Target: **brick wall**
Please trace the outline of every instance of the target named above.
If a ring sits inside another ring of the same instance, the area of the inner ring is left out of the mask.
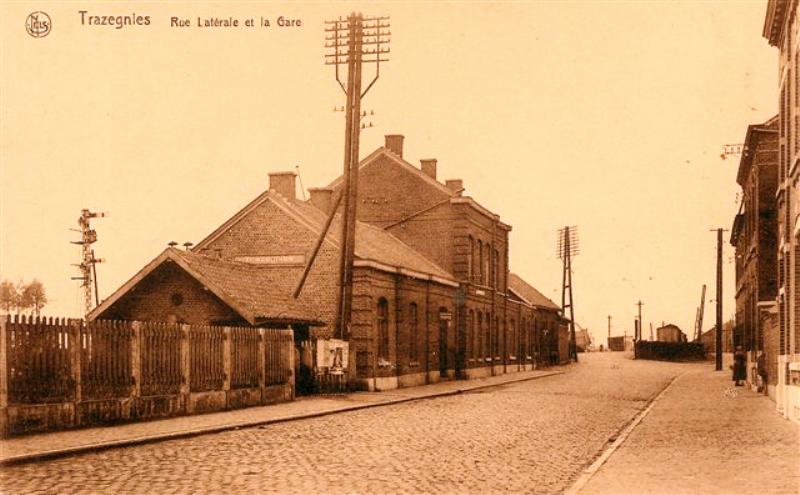
[[[202,254],[217,254],[224,259],[233,260],[238,256],[269,255],[309,255],[317,238],[317,234],[270,201],[265,201],[227,231],[211,242],[203,249]],[[320,250],[299,298],[302,303],[308,304],[320,309],[321,318],[330,324],[324,327],[312,327],[312,336],[332,337],[336,314],[337,279],[339,250],[325,242]],[[303,267],[299,265],[292,268],[283,268],[287,274],[286,279],[287,290],[291,290],[301,275]]]
[[[362,267],[356,267],[354,274],[354,282],[352,342],[355,362],[361,364],[358,376],[362,378],[375,376],[385,377],[439,370],[439,312],[441,308],[454,315],[455,288]],[[388,354],[383,362],[379,362],[378,302],[383,298],[388,307]],[[450,331],[446,332],[448,368],[454,367],[456,339],[454,318],[450,325]],[[410,319],[412,303],[416,305],[417,311],[416,325]],[[416,326],[416,353],[412,355],[412,330]]]
[[[173,323],[202,324],[217,324],[248,325],[224,303],[174,263],[168,262],[155,269],[137,285],[136,290],[127,293],[110,307],[103,315],[104,319],[139,321],[159,321]]]
[[[384,226],[430,207],[449,198],[450,194],[438,188],[425,179],[403,167],[387,156],[381,155],[368,165],[359,170],[359,198],[357,214],[359,220],[375,224],[379,226]],[[335,189],[342,188],[340,183]]]

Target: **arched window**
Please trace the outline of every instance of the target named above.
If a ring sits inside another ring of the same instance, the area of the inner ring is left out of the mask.
[[[418,309],[416,303],[411,303],[409,309],[409,316],[408,320],[409,324],[409,361],[418,361]]]
[[[499,250],[495,250],[493,275],[494,275],[493,284],[494,287],[497,288],[501,287],[500,282],[501,277],[500,276],[500,269],[501,265],[500,260],[500,254]]]
[[[482,337],[483,325],[483,319],[481,311],[478,311],[477,314],[476,331],[477,335],[476,344],[477,342],[476,351],[476,357],[484,357],[484,353],[482,341],[483,341]]]
[[[496,316],[494,320],[494,340],[493,338],[494,346],[493,350],[494,354],[495,359],[496,358],[500,357],[500,346],[499,337],[500,329],[499,325],[500,325],[499,317]]]
[[[475,254],[475,244],[474,239],[470,234],[468,237],[468,249],[469,249],[467,257],[467,280],[471,282],[474,280],[473,275],[473,265]]]
[[[468,317],[468,331],[467,354],[468,358],[474,358],[476,354],[476,350],[475,345],[476,341],[475,324],[475,314],[473,310],[469,310]]]
[[[477,272],[475,277],[477,283],[483,284],[484,280],[483,279],[484,275],[483,266],[484,253],[483,244],[479,239],[478,244],[478,262],[476,268]]]
[[[378,348],[378,357],[388,361],[389,355],[389,314],[388,303],[385,298],[380,298],[377,305],[377,326]]]
[[[482,284],[487,286],[490,282],[491,278],[491,271],[490,273],[491,266],[490,261],[492,250],[491,243],[487,243],[484,255],[483,264],[483,269]]]
[[[489,358],[493,358],[492,351],[491,328],[491,314],[487,313],[485,317],[485,321],[484,330],[485,330],[484,337],[484,355]]]
[[[508,339],[510,341],[509,344],[508,354],[519,358],[518,345],[517,334],[516,323],[514,319],[510,319],[510,324],[507,328],[507,333],[511,333]]]

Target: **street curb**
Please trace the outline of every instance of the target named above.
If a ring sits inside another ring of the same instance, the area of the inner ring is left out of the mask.
[[[635,428],[650,412],[657,402],[673,385],[680,377],[684,376],[687,372],[685,371],[672,378],[668,384],[656,395],[649,400],[644,409],[639,412],[633,419],[619,430],[613,443],[603,451],[601,455],[588,467],[584,470],[575,482],[568,489],[563,492],[563,495],[577,495],[608,460],[619,447],[624,443]]]
[[[501,386],[513,383],[528,381],[564,374],[566,371],[553,371],[539,375],[514,379],[498,383],[467,386],[451,390],[424,395],[391,399],[381,402],[354,405],[320,411],[254,421],[247,421],[217,426],[206,427],[190,430],[123,439],[39,452],[8,457],[0,460],[0,466],[10,466],[95,452],[111,449],[193,437],[233,430],[321,417],[341,413],[428,399],[450,396],[481,389]]]

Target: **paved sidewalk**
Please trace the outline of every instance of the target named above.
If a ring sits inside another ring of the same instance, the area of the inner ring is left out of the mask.
[[[303,397],[291,402],[207,414],[177,417],[159,420],[31,435],[0,440],[0,464],[26,462],[90,451],[185,437],[259,425],[289,421],[422,399],[451,395],[472,390],[545,377],[564,373],[563,368],[555,367],[550,369],[514,373],[478,379],[446,381],[435,384],[380,392],[361,392]]]
[[[678,378],[653,405],[650,411],[582,489],[579,494],[696,494],[763,493],[767,494],[800,493],[800,427],[779,417],[775,410],[775,404],[766,397],[740,387],[731,387],[730,372],[714,372],[712,366],[703,366],[691,370]]]

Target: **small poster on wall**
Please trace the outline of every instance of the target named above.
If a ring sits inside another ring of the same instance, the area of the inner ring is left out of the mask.
[[[334,374],[343,374],[348,362],[348,342],[340,339],[319,339],[317,342],[317,368],[328,368],[329,373]]]

